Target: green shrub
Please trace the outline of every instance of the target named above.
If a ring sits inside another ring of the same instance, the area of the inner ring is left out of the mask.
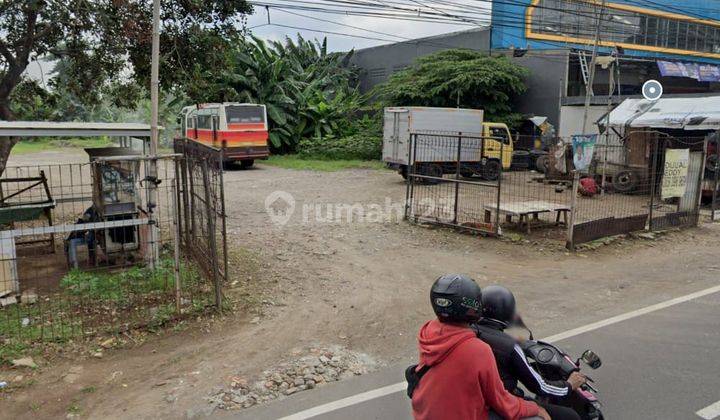
[[[300,157],[311,159],[342,160],[376,160],[381,158],[382,150],[382,137],[361,133],[339,138],[332,136],[322,138],[316,137],[315,138],[302,140],[299,145],[299,153]]]

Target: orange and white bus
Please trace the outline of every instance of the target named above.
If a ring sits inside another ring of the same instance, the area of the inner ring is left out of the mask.
[[[184,107],[181,112],[181,129],[186,137],[206,145],[218,148],[225,147],[225,153],[226,161],[239,161],[242,167],[251,167],[256,159],[265,159],[269,156],[268,139],[268,128],[266,110],[264,105],[244,103],[210,103]]]

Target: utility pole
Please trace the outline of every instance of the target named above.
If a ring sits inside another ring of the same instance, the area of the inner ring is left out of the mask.
[[[601,183],[601,195],[605,195],[606,179],[606,172],[610,134],[610,114],[612,110],[612,98],[615,88],[615,68],[618,58],[616,49],[611,56],[612,60],[608,64],[609,77],[608,82],[608,96],[606,113],[605,132],[605,142],[603,154],[603,161]]]
[[[158,174],[157,165],[157,158],[159,138],[159,49],[160,15],[160,0],[153,0],[152,50],[151,51],[151,78],[150,82],[151,94],[151,136],[149,150],[150,157],[147,163],[146,170],[147,168],[146,178],[148,182],[148,197],[149,239],[150,243],[148,261],[151,268],[154,268],[159,257],[158,238],[158,231],[154,213],[157,206],[157,178]]]
[[[588,82],[586,86],[586,93],[582,129],[581,135],[586,134],[590,106],[593,93],[592,88],[594,81],[596,70],[597,53],[601,30],[602,18],[606,5],[606,0],[602,0],[596,23],[596,28],[590,67],[590,74]],[[567,244],[570,249],[574,251],[574,226],[576,217],[577,193],[580,175],[578,171],[574,169],[571,196],[571,208],[568,232]]]
[[[582,134],[586,134],[589,109],[591,103],[591,99],[593,95],[592,87],[594,83],[597,63],[596,64],[597,57],[597,53],[601,29],[602,18],[606,5],[606,0],[602,0],[597,20],[596,29],[590,66],[590,73],[588,83],[586,86],[586,94],[584,108],[583,124],[582,129]]]

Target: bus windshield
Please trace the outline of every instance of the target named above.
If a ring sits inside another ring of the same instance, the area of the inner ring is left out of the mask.
[[[226,116],[228,124],[239,123],[264,123],[264,109],[260,106],[241,106],[235,105],[235,106],[226,106]]]

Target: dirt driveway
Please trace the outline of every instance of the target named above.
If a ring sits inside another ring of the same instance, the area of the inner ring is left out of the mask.
[[[458,272],[470,274],[482,284],[501,283],[513,288],[526,319],[540,335],[560,331],[718,283],[720,226],[706,225],[694,230],[672,233],[652,241],[621,241],[590,252],[571,255],[559,246],[546,243],[515,243],[408,224],[400,220],[405,191],[401,177],[390,171],[354,170],[326,173],[280,169],[260,164],[256,169],[225,173],[229,233],[234,287],[247,293],[244,297],[257,303],[252,312],[233,315],[217,322],[202,322],[186,330],[148,339],[144,343],[111,352],[101,359],[86,357],[59,360],[32,373],[35,383],[0,398],[1,412],[13,418],[61,417],[69,412],[88,418],[179,418],[208,414],[206,397],[216,386],[226,386],[232,376],[251,376],[309,346],[340,345],[367,354],[381,362],[391,362],[414,354],[416,329],[432,315],[427,301],[429,285],[441,273]],[[273,223],[266,210],[266,198],[275,192],[268,203],[277,220],[291,207],[287,202],[292,195],[294,211],[286,224]],[[78,372],[71,382],[67,380],[68,372]],[[355,215],[348,224],[348,211]]]

